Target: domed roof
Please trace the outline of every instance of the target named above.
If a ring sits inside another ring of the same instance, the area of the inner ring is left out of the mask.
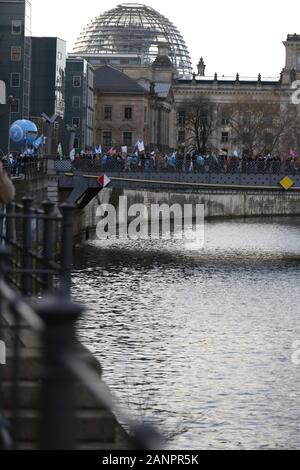
[[[192,71],[192,66],[190,56],[184,40],[177,28],[165,17],[152,8],[145,5],[134,3],[124,3],[98,16],[84,29],[76,43],[74,53],[85,55],[97,55],[101,56],[106,55],[136,55],[140,57],[143,64],[152,64],[158,55],[158,46],[164,43],[168,46],[170,58],[175,68],[181,76],[191,75]]]

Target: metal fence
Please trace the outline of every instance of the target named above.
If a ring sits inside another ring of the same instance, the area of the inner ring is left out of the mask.
[[[149,172],[188,173],[213,174],[236,174],[259,175],[277,175],[281,174],[300,175],[300,167],[292,160],[283,161],[275,159],[264,160],[236,159],[229,160],[221,159],[216,160],[212,159],[202,162],[192,161],[189,159],[173,161],[173,162],[164,159],[159,161],[149,158],[148,159],[132,158],[126,160],[110,157],[105,162],[91,159],[79,159],[73,162],[67,160],[55,162],[55,169],[59,172],[71,171],[98,172],[105,172],[109,173],[116,172]]]
[[[46,158],[29,157],[31,158],[18,158],[12,162],[4,160],[4,167],[6,171],[10,176],[15,177],[23,177],[26,179],[31,179],[38,176],[47,174],[48,159]]]
[[[37,381],[39,389],[38,424],[39,430],[36,448],[52,450],[77,449],[76,423],[78,384],[82,385],[97,401],[99,408],[112,412],[113,404],[98,375],[93,368],[84,361],[79,353],[80,345],[76,339],[76,323],[82,312],[82,307],[71,302],[70,295],[73,242],[73,207],[65,205],[59,209],[49,202],[45,202],[40,209],[33,208],[31,199],[25,198],[22,205],[11,205],[4,208],[0,213],[1,236],[0,255],[0,339],[10,334],[11,338],[11,361],[9,365],[10,387],[9,408],[6,403],[7,394],[5,390],[4,367],[0,365],[0,449],[19,449],[19,437],[22,384],[20,373],[24,348],[24,333],[29,334],[36,339],[41,347],[41,374]],[[148,436],[153,433],[145,426],[141,432],[134,433],[135,424],[126,413],[120,411],[119,415],[132,431],[129,441],[133,448],[149,449]]]
[[[32,198],[23,198],[22,204],[10,204],[0,214],[0,243],[10,250],[9,263],[7,267],[7,280],[25,296],[37,295],[55,288],[69,292],[70,286],[70,277],[72,258],[72,246],[73,234],[72,230],[74,206],[62,205],[59,212],[52,202],[46,201],[39,209],[32,206],[33,202]]]

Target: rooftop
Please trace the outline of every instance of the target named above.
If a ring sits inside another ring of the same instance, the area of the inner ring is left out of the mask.
[[[84,56],[88,58],[92,56],[114,55],[119,56],[131,54],[137,55],[141,58],[142,64],[152,64],[158,56],[159,45],[165,44],[169,51],[169,55],[173,65],[181,76],[187,76],[192,73],[192,66],[190,56],[184,40],[177,28],[168,19],[152,8],[145,5],[133,3],[125,3],[101,14],[91,21],[82,32],[75,45],[74,52]]]
[[[133,79],[129,77],[122,72],[114,68],[109,65],[105,65],[96,69],[95,71],[94,88],[104,93],[121,94],[137,94],[142,95],[147,93],[145,89],[141,86]]]

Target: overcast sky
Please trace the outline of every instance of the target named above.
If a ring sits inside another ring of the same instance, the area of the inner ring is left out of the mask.
[[[264,76],[278,76],[284,65],[284,47],[282,43],[288,33],[300,33],[300,0],[286,0],[282,2],[273,2],[269,0],[253,0],[248,2],[240,0],[213,0],[209,1],[199,0],[183,0],[178,2],[171,0],[149,0],[144,3],[151,6],[170,19],[181,32],[187,44],[195,67],[202,54],[207,65],[207,75],[212,75],[216,72],[221,75],[235,75],[238,71],[241,76],[256,76],[259,72]],[[69,0],[31,0],[33,8],[33,35],[58,36],[68,41],[68,51],[71,52],[77,37],[89,21],[99,14],[120,4],[125,2],[109,0],[84,0],[80,2]]]

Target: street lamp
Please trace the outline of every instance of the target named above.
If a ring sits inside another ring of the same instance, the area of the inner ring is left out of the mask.
[[[41,116],[42,120],[48,124],[47,141],[47,152],[48,156],[50,156],[52,151],[52,143],[53,131],[53,127],[55,122],[59,117],[59,115],[57,114],[53,114],[53,116],[51,117],[44,113],[42,113]]]
[[[10,136],[11,118],[11,107],[15,100],[13,96],[11,94],[9,97],[8,95],[7,103],[9,106],[9,113],[8,130],[8,149],[7,153],[9,157],[10,154]]]

